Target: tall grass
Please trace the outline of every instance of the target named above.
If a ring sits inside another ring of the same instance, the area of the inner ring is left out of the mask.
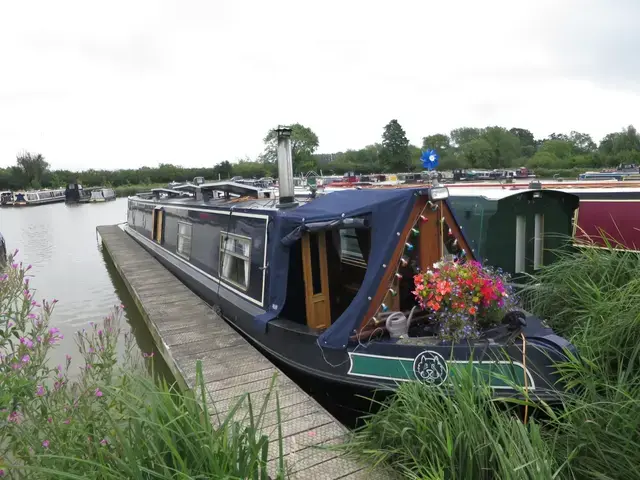
[[[154,188],[159,188],[168,186],[165,184],[135,184],[133,185],[122,185],[114,188],[117,197],[126,197],[135,195],[137,193],[143,192],[147,192]]]
[[[166,479],[197,479],[222,478],[268,480],[267,463],[270,439],[259,430],[260,415],[249,415],[242,423],[232,419],[240,407],[254,409],[249,398],[242,398],[217,427],[212,426],[209,415],[203,407],[208,399],[202,389],[199,394],[179,391],[165,383],[157,385],[150,376],[125,372],[116,385],[102,389],[103,395],[111,400],[98,411],[76,412],[70,424],[50,425],[45,433],[49,446],[45,451],[27,430],[20,438],[34,450],[25,463],[8,470],[18,478],[35,478]],[[202,369],[198,365],[198,382],[202,384]],[[96,414],[102,416],[101,422],[94,421]],[[108,429],[99,428],[98,423],[106,425]],[[273,478],[285,478],[281,472]]]
[[[126,355],[119,360],[116,348],[123,306],[119,306],[99,324],[92,323],[75,334],[82,365],[78,378],[69,378],[72,356],[67,354],[65,364],[53,368],[46,363],[50,352],[62,337],[58,329],[49,325],[56,301],[36,303],[27,272],[31,269],[14,262],[15,253],[10,256],[5,273],[0,276],[0,440],[0,477],[23,479],[208,479],[212,478],[266,480],[270,477],[284,479],[284,468],[281,432],[277,432],[280,442],[272,444],[261,428],[273,389],[275,377],[261,405],[253,405],[248,395],[240,399],[223,417],[217,415],[212,425],[208,404],[212,404],[204,386],[201,363],[197,363],[196,388],[192,391],[181,391],[165,382],[155,383],[152,368],[148,371],[143,362],[152,367],[152,360],[145,360],[133,351],[133,336],[125,333]]]
[[[557,262],[543,268],[523,294],[529,301],[528,309],[545,318],[556,331],[569,339],[578,347],[579,356],[556,366],[563,381],[571,388],[561,396],[561,403],[553,408],[541,402],[530,405],[545,415],[524,424],[514,413],[517,401],[493,399],[486,386],[473,381],[470,373],[454,386],[451,394],[416,383],[402,384],[395,396],[357,432],[350,448],[370,461],[389,464],[409,478],[440,479],[522,479],[545,478],[615,480],[640,478],[640,277],[640,256],[633,252],[585,248],[572,252],[559,252]]]
[[[428,387],[416,382],[401,385],[395,397],[375,415],[369,418],[364,428],[357,432],[349,447],[355,453],[365,457],[372,463],[389,465],[407,478],[424,479],[466,479],[473,480],[496,479],[550,479],[558,476],[553,449],[544,441],[540,427],[534,420],[524,425],[519,417],[517,408],[505,410],[503,405],[492,398],[490,388],[472,372],[472,364],[459,375],[451,391]]]

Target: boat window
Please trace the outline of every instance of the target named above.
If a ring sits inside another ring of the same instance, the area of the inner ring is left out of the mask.
[[[356,229],[340,229],[340,252],[341,262],[350,264],[361,267],[366,268],[367,264],[360,247],[357,234]]]
[[[192,225],[187,223],[182,222],[178,222],[178,230],[177,249],[177,253],[182,256],[188,259],[190,258],[191,246],[192,229]]]
[[[27,199],[30,200],[38,200],[38,195],[36,194],[27,194]]]
[[[221,277],[226,281],[245,290],[247,289],[249,284],[250,264],[251,238],[232,234],[223,231],[221,233],[220,256],[220,267]]]

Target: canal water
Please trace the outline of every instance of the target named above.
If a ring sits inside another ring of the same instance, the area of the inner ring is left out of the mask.
[[[78,355],[74,337],[78,330],[89,327],[90,322],[99,322],[110,313],[113,307],[121,304],[125,306],[124,315],[121,321],[122,334],[119,339],[118,348],[121,354],[125,351],[124,332],[133,332],[136,342],[134,347],[145,353],[155,352],[155,347],[142,319],[117,272],[97,241],[96,226],[124,222],[126,218],[127,199],[121,198],[111,202],[79,205],[66,205],[62,203],[20,208],[10,207],[0,208],[0,231],[5,238],[8,253],[20,249],[15,260],[32,265],[30,284],[35,291],[35,300],[58,300],[51,318],[51,326],[59,328],[64,337],[59,346],[51,350],[50,365],[65,364],[65,354],[72,355],[71,376],[78,374],[81,363],[74,357]],[[154,355],[156,369],[167,370],[158,355]]]

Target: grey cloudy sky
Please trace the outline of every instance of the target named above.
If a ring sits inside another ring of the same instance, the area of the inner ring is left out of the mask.
[[[596,140],[633,122],[640,128],[640,0],[394,0],[295,0],[208,0],[5,1],[0,2],[0,167],[14,164],[16,152],[26,149],[44,154],[54,169],[121,168],[163,163],[209,166],[220,161],[259,155],[265,133],[279,123],[301,122],[318,133],[321,153],[356,148],[379,141],[384,124],[397,117],[412,142],[419,145],[423,136],[462,126],[502,125],[529,128],[537,136],[573,130],[591,133]]]

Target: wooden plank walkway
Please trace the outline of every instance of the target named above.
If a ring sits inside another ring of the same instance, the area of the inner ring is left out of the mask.
[[[212,401],[212,421],[215,425],[238,401],[243,394],[250,393],[254,408],[259,408],[268,396],[266,414],[262,425],[263,431],[271,439],[269,472],[275,473],[278,450],[278,422],[275,395],[277,389],[280,405],[281,428],[288,478],[329,480],[340,479],[379,479],[390,478],[387,474],[372,470],[336,452],[317,447],[334,445],[343,441],[349,431],[327,412],[320,405],[280,371],[231,327],[208,305],[146,251],[118,226],[98,226],[97,230],[107,251],[138,307],[161,354],[182,388],[194,388],[197,361],[201,359],[204,379]],[[247,409],[242,407],[236,415],[237,420],[246,419]],[[268,394],[275,374],[275,389]]]

